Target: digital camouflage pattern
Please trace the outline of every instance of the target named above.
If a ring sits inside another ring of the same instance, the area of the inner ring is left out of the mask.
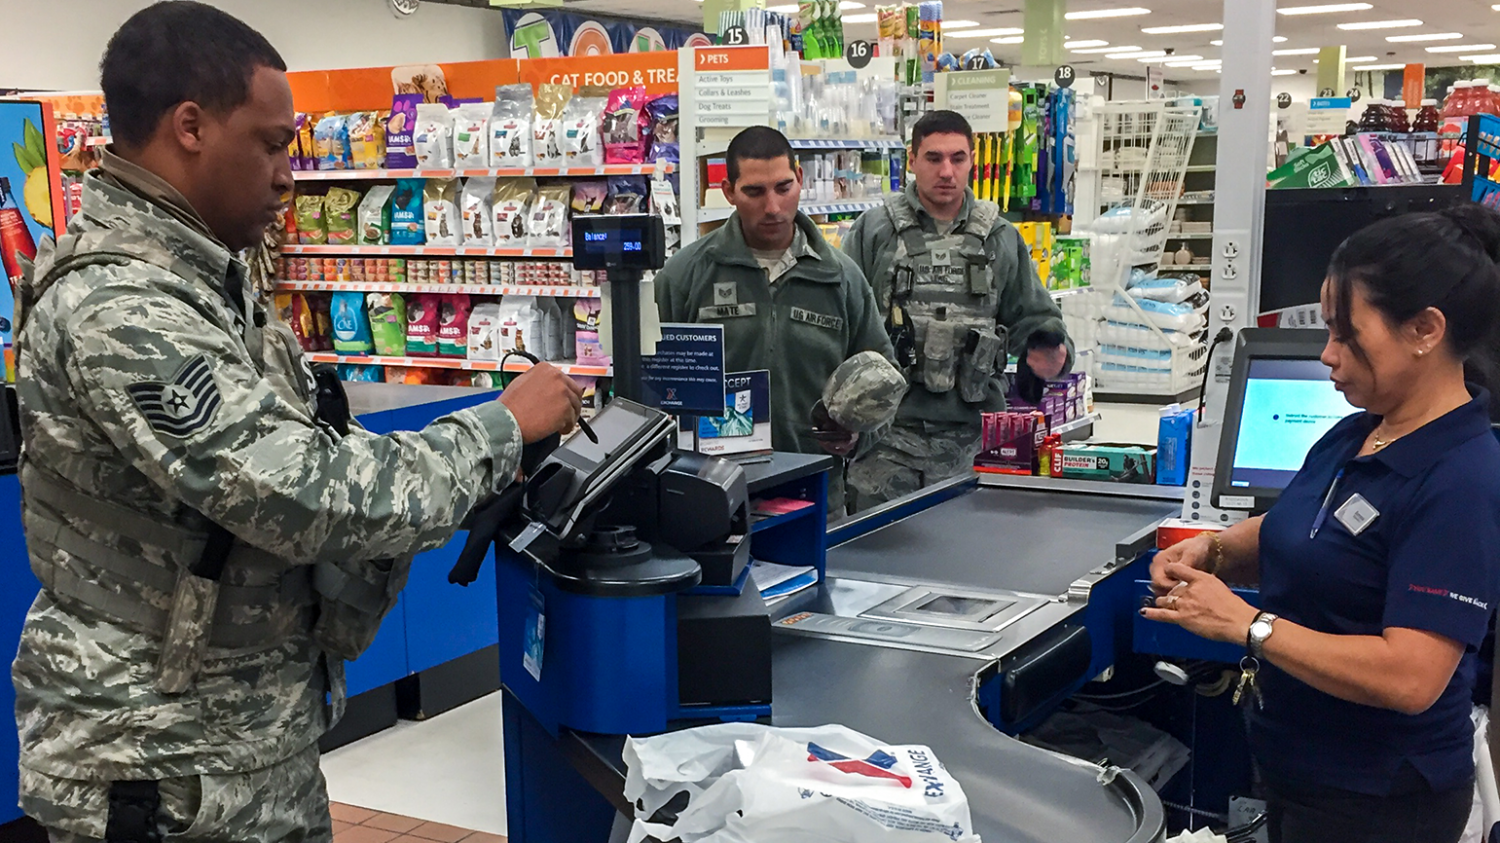
[[[17,343],[23,506],[31,564],[44,586],[28,615],[14,666],[23,805],[73,805],[50,794],[112,781],[234,775],[269,769],[310,749],[328,725],[323,695],[343,699],[341,650],[366,645],[406,579],[412,555],[446,543],[477,500],[512,477],[519,462],[521,437],[509,410],[496,401],[442,418],[420,431],[378,436],[356,429],[342,437],[316,419],[312,377],[293,336],[252,298],[243,264],[210,236],[180,195],[148,173],[106,154],[104,169],[86,175],[82,210],[55,249],[45,248],[21,289]],[[236,536],[202,663],[183,694],[162,693],[157,665],[181,567],[193,561],[189,536],[201,536],[205,516]],[[330,573],[346,573],[362,609],[319,596]],[[199,357],[208,362],[208,382],[176,379]],[[61,507],[54,485],[96,502],[90,507]],[[180,385],[182,393],[141,395],[142,384]],[[64,827],[94,835],[95,813]],[[268,791],[258,797],[269,804],[292,796]],[[233,839],[277,839],[235,831]]]
[[[267,843],[310,843],[330,840],[332,836],[325,782],[319,767],[317,746],[311,746],[283,761],[263,769],[240,773],[169,778],[159,782],[159,829],[172,843],[209,843],[229,839]],[[41,776],[21,768],[22,807],[49,829],[52,843],[103,843],[108,802],[107,783],[59,780]],[[233,829],[233,837],[226,837],[222,829]]]
[[[898,418],[889,430],[866,455],[850,464],[847,470],[851,512],[860,512],[954,477],[972,472],[974,460],[980,450],[982,430],[977,426],[939,422],[924,422]]]
[[[824,388],[822,401],[830,418],[846,430],[861,433],[872,432],[892,421],[908,387],[906,379],[890,361],[876,352],[866,351],[849,358],[834,371]]]

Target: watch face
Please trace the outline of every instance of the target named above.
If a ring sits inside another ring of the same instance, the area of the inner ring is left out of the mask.
[[[1250,629],[1251,635],[1256,638],[1266,638],[1271,632],[1272,627],[1270,623],[1263,620],[1254,621]]]

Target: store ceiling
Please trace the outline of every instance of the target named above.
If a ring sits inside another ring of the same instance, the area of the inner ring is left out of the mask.
[[[1467,52],[1428,52],[1426,48],[1495,45],[1476,50],[1475,54],[1500,54],[1500,14],[1489,0],[1434,0],[1422,4],[1403,0],[1368,0],[1370,10],[1321,14],[1277,15],[1277,35],[1287,40],[1275,45],[1278,50],[1307,49],[1344,43],[1349,57],[1375,57],[1374,61],[1356,62],[1352,66],[1424,62],[1431,66],[1464,65]],[[1140,32],[1142,28],[1222,22],[1222,4],[1216,0],[1070,0],[1069,12],[1128,7],[1149,8],[1150,15],[1068,21],[1067,35],[1073,40],[1108,41],[1110,46],[1138,47],[1151,52],[1173,48],[1176,56],[1200,56],[1207,60],[1222,59],[1222,49],[1210,42],[1222,39],[1222,31],[1151,35]],[[693,0],[567,0],[566,8],[618,16],[701,22],[701,5]],[[945,20],[975,20],[979,28],[1022,27],[1024,0],[944,0]],[[945,47],[956,54],[974,47],[987,47],[1005,64],[1019,64],[1021,46],[991,43],[990,37],[962,37],[963,29],[948,30]],[[1132,58],[1110,60],[1106,54],[1069,53],[1078,70],[1141,75],[1148,65]],[[1340,23],[1421,19],[1421,26],[1351,31],[1337,28]],[[1276,68],[1315,71],[1315,55],[1275,56]],[[1167,67],[1167,78],[1180,81],[1217,79],[1215,71]],[[1459,32],[1463,38],[1425,42],[1387,41],[1388,36],[1419,36]],[[857,37],[875,38],[874,23],[846,24],[846,31]],[[1341,2],[1337,0],[1283,0],[1281,8]],[[873,12],[877,0],[862,0],[866,8],[845,10],[846,17]],[[768,7],[792,0],[767,0]]]

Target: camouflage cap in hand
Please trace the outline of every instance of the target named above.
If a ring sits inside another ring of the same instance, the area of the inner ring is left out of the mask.
[[[848,359],[833,372],[823,390],[821,404],[829,418],[845,430],[860,433],[876,430],[893,419],[908,388],[907,379],[894,365],[878,352],[864,351]]]

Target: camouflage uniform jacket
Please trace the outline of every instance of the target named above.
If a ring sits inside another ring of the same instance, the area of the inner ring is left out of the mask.
[[[412,555],[447,542],[478,498],[512,478],[519,461],[521,436],[510,411],[496,401],[440,419],[420,431],[378,436],[356,429],[342,437],[316,419],[310,373],[288,328],[271,319],[246,288],[246,266],[212,236],[181,195],[149,172],[107,154],[103,169],[86,175],[82,210],[55,248],[44,248],[21,290],[17,336],[18,388],[23,444],[21,477],[29,556],[44,587],[27,616],[13,670],[22,771],[70,780],[146,780],[262,769],[307,748],[326,730],[325,692],[342,702],[342,663],[327,651],[321,630],[329,618],[342,618],[316,572],[366,582],[378,599],[365,609],[366,644],[404,583]],[[174,584],[190,561],[150,540],[202,528],[206,517],[236,538],[206,649],[186,691],[166,694],[155,685]],[[161,626],[117,622],[118,617],[159,618]]]
[[[952,239],[959,240],[970,220],[984,204],[994,220],[983,240],[984,259],[989,262],[994,276],[990,294],[975,298],[986,319],[1006,330],[1010,355],[1025,355],[1027,340],[1038,331],[1053,331],[1067,336],[1060,309],[1040,282],[1028,248],[1017,229],[1000,216],[992,203],[982,203],[966,188],[964,201],[955,223]],[[857,263],[874,289],[877,300],[883,305],[889,302],[898,253],[903,247],[902,232],[896,221],[898,215],[914,219],[928,239],[938,239],[936,222],[920,203],[913,182],[903,192],[886,200],[887,206],[861,215],[843,241],[843,251]],[[898,420],[977,424],[979,413],[1005,410],[1004,380],[996,376],[987,395],[980,402],[966,401],[957,389],[938,392],[914,386],[907,394],[898,413]],[[920,282],[912,300],[927,309],[946,303],[945,291],[927,290]],[[1072,362],[1072,343],[1068,340],[1069,366]],[[883,325],[887,314],[882,310],[880,317]]]

